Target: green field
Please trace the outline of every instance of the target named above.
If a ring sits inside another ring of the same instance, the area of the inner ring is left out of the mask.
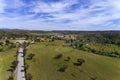
[[[109,52],[116,52],[114,51],[120,52],[120,47],[116,45],[112,44],[90,44],[85,46],[92,48],[91,49],[97,50],[96,51]]]
[[[4,51],[0,52],[0,80],[7,80],[8,78],[11,74],[12,73],[6,70],[10,69],[11,63],[13,61],[17,58],[15,57],[17,49],[13,48],[15,49],[8,49]]]
[[[120,59],[116,58],[112,58],[110,57],[93,54],[88,54],[88,52],[86,52],[74,49],[69,47],[63,46],[62,47],[63,42],[61,41],[56,41],[54,42],[42,42],[36,43],[32,45],[30,45],[27,49],[27,53],[26,57],[31,53],[35,54],[35,55],[32,60],[26,60],[26,61],[29,66],[27,72],[31,74],[33,78],[33,80],[119,80],[120,78]],[[79,58],[81,58],[85,60],[85,62],[81,67],[79,66],[74,66],[73,63]],[[57,71],[62,65],[67,65],[68,67],[65,72],[61,72]],[[59,53],[63,54],[63,56],[62,58],[57,60],[52,58],[57,54],[61,54]],[[64,61],[68,56],[72,58],[71,59],[69,62]],[[92,78],[96,78],[97,79],[92,79]]]

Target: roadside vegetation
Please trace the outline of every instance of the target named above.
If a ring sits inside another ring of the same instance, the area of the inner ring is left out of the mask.
[[[12,62],[16,60],[16,53],[17,49],[15,48],[7,50],[6,51],[0,52],[0,80],[7,80],[8,79],[9,80],[10,77],[13,78],[13,74],[14,76],[13,72],[10,71],[12,64]],[[13,79],[11,79],[11,80],[12,80]]]

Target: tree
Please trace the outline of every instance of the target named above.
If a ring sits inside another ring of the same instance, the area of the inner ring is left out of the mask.
[[[60,54],[58,54],[54,56],[54,59],[59,59],[64,55]]]
[[[62,72],[66,72],[64,71],[66,70],[68,66],[66,65],[61,66],[58,70],[58,71]]]
[[[1,47],[4,43],[2,42],[0,42]]]
[[[77,66],[82,66],[83,63],[85,63],[85,60],[80,58],[76,60],[78,61],[74,63],[73,64]]]
[[[13,61],[12,63],[11,70],[12,72],[16,69],[18,62],[19,61]]]
[[[13,43],[11,43],[9,47],[11,48],[15,48],[17,46]]]
[[[28,60],[32,60],[35,55],[36,54],[30,53],[27,57]]]
[[[8,39],[7,39],[5,42],[7,46],[10,42]]]
[[[4,48],[0,47],[0,52],[4,50],[2,49]]]
[[[14,80],[13,76],[11,76],[7,79],[10,80]]]
[[[27,73],[26,76],[26,80],[32,80],[32,75],[29,73]]]
[[[89,79],[93,80],[97,80],[97,78],[98,77],[94,76]]]

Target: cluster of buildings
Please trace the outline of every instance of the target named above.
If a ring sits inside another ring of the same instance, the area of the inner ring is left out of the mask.
[[[77,36],[75,35],[69,35],[61,34],[57,34],[55,35],[51,35],[48,37],[49,36],[44,36],[40,37],[40,36],[35,38],[35,40],[30,43],[39,42],[44,42],[56,40],[71,40],[69,39],[74,40],[76,40]],[[15,42],[15,43],[19,43],[28,42],[25,38],[17,38]]]
[[[75,35],[66,35],[62,34],[59,34],[55,35],[50,35],[49,37],[43,36],[45,37],[37,37],[35,41],[40,42],[45,42],[47,41],[58,40],[56,39],[61,40],[70,40],[68,39],[76,40],[77,36]]]
[[[55,37],[63,39],[71,39],[76,40],[77,36],[75,35],[69,35],[57,34],[59,35],[55,35]]]

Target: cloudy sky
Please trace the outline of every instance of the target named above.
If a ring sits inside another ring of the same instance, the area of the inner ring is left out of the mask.
[[[28,29],[33,30],[31,29],[38,30],[120,30],[120,0],[0,0],[0,28],[13,28],[24,29]]]

